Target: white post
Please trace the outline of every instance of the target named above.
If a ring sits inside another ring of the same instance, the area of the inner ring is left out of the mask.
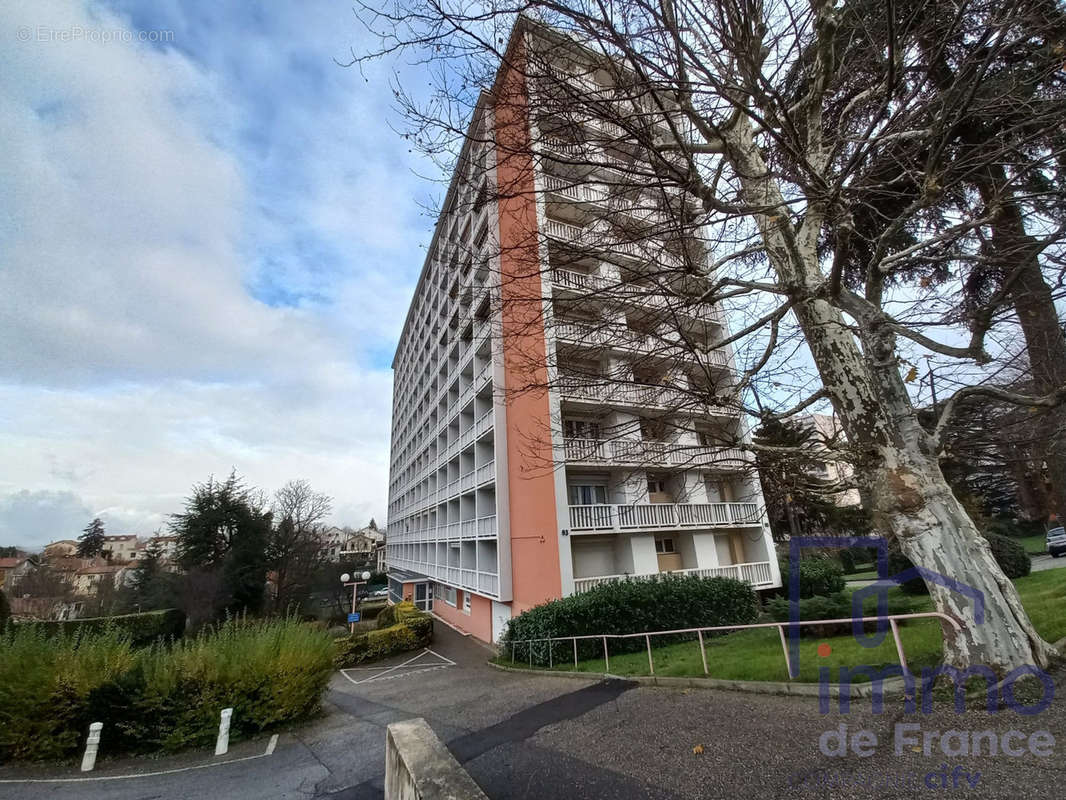
[[[89,732],[81,766],[81,771],[93,771],[100,741],[103,724],[100,722],[95,722],[90,724]]]
[[[217,741],[215,751],[215,755],[221,755],[227,753],[231,719],[233,710],[232,708],[226,708],[221,711],[221,716]]]

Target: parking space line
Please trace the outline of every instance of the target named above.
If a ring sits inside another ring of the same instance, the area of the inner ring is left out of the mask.
[[[390,679],[427,671],[455,666],[456,662],[426,647],[422,652],[404,662],[385,669],[369,667],[346,668],[339,671],[352,685],[361,685],[382,680]],[[346,673],[350,670],[378,670],[377,674],[357,680]],[[447,663],[433,664],[413,664],[428,653]],[[406,667],[410,667],[407,671],[391,673]]]

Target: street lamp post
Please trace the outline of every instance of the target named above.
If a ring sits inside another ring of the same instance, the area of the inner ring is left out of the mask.
[[[352,586],[352,601],[351,612],[354,616],[357,606],[357,594],[358,586],[367,582],[370,577],[369,571],[365,571],[355,576],[358,580],[352,580],[352,576],[347,573],[341,574],[341,580],[343,587]],[[350,633],[354,635],[355,627],[355,621],[350,621]]]

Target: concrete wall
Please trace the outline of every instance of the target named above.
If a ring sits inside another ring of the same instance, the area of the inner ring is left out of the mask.
[[[436,615],[450,624],[486,642],[492,641],[492,603],[491,599],[463,590],[456,589],[457,607],[452,607],[442,599],[434,599],[433,610]],[[471,609],[469,615],[463,611],[465,594],[470,594],[471,602]]]
[[[385,800],[487,800],[486,795],[448,751],[423,718],[418,718],[388,725],[386,735]]]

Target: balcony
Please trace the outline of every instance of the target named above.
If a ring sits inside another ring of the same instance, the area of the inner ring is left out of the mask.
[[[730,502],[726,503],[678,504],[667,503],[655,504],[613,504],[569,505],[570,528],[572,532],[634,531],[641,530],[672,530],[681,528],[752,527],[761,525],[760,508],[754,503]]]
[[[590,403],[600,406],[611,406],[623,408],[653,408],[715,416],[736,417],[738,412],[725,407],[700,402],[697,396],[672,387],[647,385],[627,382],[586,384],[566,382],[560,388],[560,393],[565,400],[582,403]]]
[[[630,575],[614,575],[576,578],[574,582],[575,593],[583,592],[601,584],[626,580],[640,580],[655,579],[662,575],[694,575],[707,578],[716,577],[727,577],[751,584],[755,589],[774,586],[770,563],[763,561],[704,568],[685,569],[664,573],[654,573]]]
[[[639,465],[662,466],[701,467],[713,465],[739,468],[751,461],[745,452],[737,448],[680,445],[667,442],[617,439],[608,440],[568,438],[564,440],[565,461],[573,463],[634,466]]]

